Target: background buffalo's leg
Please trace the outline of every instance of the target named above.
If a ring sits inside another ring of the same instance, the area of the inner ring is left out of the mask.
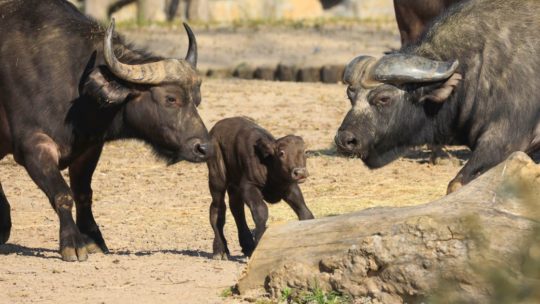
[[[506,147],[508,151],[506,151],[496,143],[492,143],[490,139],[486,140],[480,140],[478,145],[474,151],[473,151],[469,160],[452,181],[448,184],[447,193],[449,194],[457,190],[471,181],[489,169],[503,161],[510,155],[512,151],[517,151],[520,149],[511,146],[513,145],[507,145]],[[509,137],[500,137],[503,138],[511,138]]]
[[[98,226],[95,221],[92,211],[92,196],[93,192],[91,186],[92,176],[98,162],[103,146],[99,145],[88,150],[71,164],[69,168],[70,182],[72,192],[76,207],[76,223],[85,241],[87,251],[91,253],[100,252],[108,253],[108,249],[103,238]]]
[[[10,212],[10,206],[6,197],[3,190],[1,183],[0,184],[0,244],[5,244],[8,240],[10,236],[11,226],[12,226]]]
[[[64,261],[83,261],[87,259],[87,252],[84,241],[73,219],[72,214],[73,200],[70,189],[63,178],[58,167],[59,156],[56,144],[47,135],[42,134],[33,136],[23,142],[23,155],[24,165],[31,178],[46,195],[59,218],[60,224],[60,252]]]
[[[296,214],[300,220],[314,219],[313,215],[306,205],[301,191],[298,184],[293,184],[289,189],[284,198],[285,202],[291,207]]]
[[[257,244],[266,230],[266,224],[268,217],[268,208],[264,202],[262,194],[259,189],[254,186],[250,184],[246,183],[242,189],[242,198],[245,203],[249,206],[253,219],[256,225],[254,235],[255,243]]]
[[[229,199],[229,203],[231,212],[234,217],[238,232],[238,236],[240,245],[242,249],[243,254],[247,256],[251,255],[255,247],[255,243],[252,235],[247,224],[245,214],[244,207],[244,203],[242,199],[241,194],[236,190],[229,188],[228,191]]]
[[[225,223],[225,219],[226,207],[224,198],[226,190],[226,181],[221,178],[218,174],[214,175],[210,174],[209,187],[212,198],[212,202],[210,206],[210,222],[215,235],[213,246],[213,259],[227,259],[227,256],[230,255],[226,240],[224,236],[223,230]]]

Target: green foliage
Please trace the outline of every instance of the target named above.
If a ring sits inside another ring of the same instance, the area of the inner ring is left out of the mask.
[[[276,303],[283,304],[281,303],[294,304],[345,304],[351,302],[349,298],[338,293],[333,291],[331,292],[325,292],[322,288],[317,287],[312,290],[308,291],[297,291],[287,287],[281,291],[281,295]]]
[[[232,296],[233,294],[233,289],[234,288],[230,287],[228,288],[227,288],[223,290],[222,291],[220,295],[223,298],[227,298]]]

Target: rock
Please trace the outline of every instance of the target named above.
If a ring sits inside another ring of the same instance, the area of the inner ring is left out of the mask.
[[[324,66],[323,66],[320,73],[321,73],[321,81],[324,83],[337,83],[341,82],[343,78],[343,74],[345,67],[346,66],[336,65],[326,65]]]
[[[275,72],[273,68],[269,67],[259,67],[255,70],[254,75],[254,77],[255,79],[272,81],[275,79]]]
[[[296,67],[291,65],[292,66],[281,64],[277,66],[275,78],[280,81],[296,81],[297,72],[297,68]]]
[[[269,227],[250,260],[246,272],[237,285],[241,294],[260,292],[263,288],[273,296],[278,296],[285,287],[303,290],[313,288],[313,284],[327,291],[333,290],[363,301],[367,299],[374,303],[421,303],[442,279],[449,279],[456,284],[448,284],[444,287],[454,286],[454,293],[473,302],[484,302],[493,290],[477,269],[489,266],[496,270],[505,267],[517,278],[523,277],[522,259],[516,253],[540,219],[540,165],[536,165],[526,154],[517,151],[505,161],[456,192],[428,204],[399,208],[374,208],[350,214],[307,221],[301,221]]]
[[[302,82],[319,82],[320,80],[320,69],[315,67],[306,67],[298,70],[297,79],[297,81]]]

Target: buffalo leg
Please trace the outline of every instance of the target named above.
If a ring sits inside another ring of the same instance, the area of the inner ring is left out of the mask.
[[[254,235],[256,245],[260,240],[266,229],[266,223],[268,219],[268,208],[264,202],[262,194],[258,188],[250,184],[246,183],[242,189],[242,198],[245,203],[249,206],[253,219],[256,225]]]
[[[102,252],[107,254],[108,250],[100,230],[95,221],[92,210],[92,196],[93,192],[91,186],[92,176],[98,162],[102,149],[102,144],[87,151],[73,162],[69,167],[70,183],[76,208],[76,223],[85,241],[87,251],[91,253]]]
[[[228,191],[229,199],[229,203],[231,212],[234,217],[238,232],[238,236],[240,245],[242,249],[242,253],[247,256],[250,256],[254,250],[255,246],[255,242],[247,224],[245,214],[244,207],[244,203],[240,194],[237,190],[230,189],[229,187]]]
[[[73,200],[70,189],[62,176],[58,167],[59,157],[58,147],[49,137],[43,134],[37,134],[24,141],[22,154],[24,162],[24,165],[31,178],[46,195],[59,218],[60,224],[60,252],[63,260],[68,261],[83,261],[87,259],[87,252],[84,240],[72,216]]]
[[[10,212],[10,206],[8,201],[4,193],[1,183],[0,184],[0,244],[5,244],[8,240],[10,236],[11,226],[12,226]]]
[[[285,202],[291,207],[298,217],[299,220],[303,220],[314,219],[313,215],[306,205],[301,191],[298,184],[293,184],[289,189],[284,198]]]
[[[484,141],[480,140],[479,144],[472,154],[469,160],[452,181],[448,184],[447,193],[449,194],[457,190],[488,170],[501,162],[509,156],[510,152],[504,150],[488,141]],[[516,151],[520,149],[515,149]]]
[[[226,182],[222,179],[216,176],[210,178],[209,185],[210,191],[212,198],[212,202],[210,206],[210,222],[215,235],[213,245],[213,259],[221,259],[225,260],[230,253],[229,252],[223,230],[225,223],[225,219],[226,207],[224,198],[226,190]]]

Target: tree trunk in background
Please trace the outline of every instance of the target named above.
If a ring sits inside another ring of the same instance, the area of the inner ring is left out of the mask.
[[[536,165],[525,153],[517,152],[510,156],[507,160],[456,192],[439,200],[427,204],[401,208],[373,208],[363,211],[344,215],[269,227],[250,260],[245,274],[238,283],[240,293],[249,296],[264,290],[277,298],[286,287],[298,290],[321,288],[328,291],[333,290],[349,295],[365,303],[420,303],[427,298],[443,279],[451,283],[441,285],[450,290],[441,297],[452,296],[468,300],[462,303],[473,303],[484,302],[501,288],[492,285],[494,271],[505,271],[503,276],[519,287],[529,280],[527,257],[532,256],[540,260],[540,249],[538,243],[538,223],[540,207],[540,165]]]
[[[167,20],[166,11],[166,0],[138,0],[138,20],[139,24],[143,25],[149,22],[162,22]]]
[[[189,21],[208,21],[209,14],[208,11],[208,0],[187,0],[188,4],[187,9],[187,17]]]
[[[115,2],[111,0],[85,0],[84,5],[84,10],[85,14],[86,14],[96,19],[96,20],[104,22],[108,20],[108,9],[111,3]]]

